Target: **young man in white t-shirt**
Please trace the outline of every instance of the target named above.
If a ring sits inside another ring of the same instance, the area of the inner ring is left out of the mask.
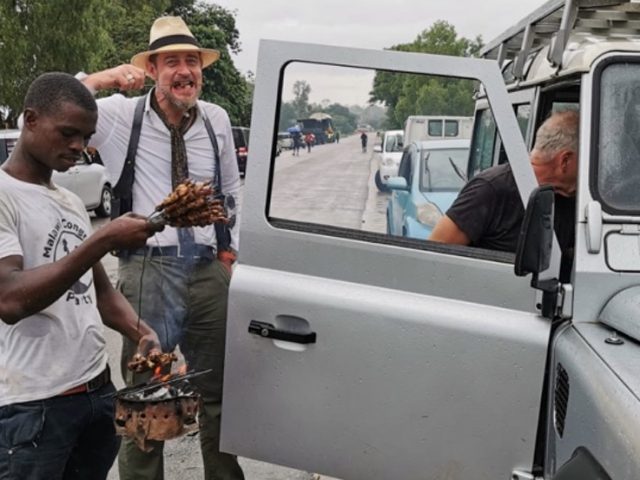
[[[100,262],[105,253],[115,249],[141,247],[157,229],[142,217],[130,215],[116,219],[92,234],[90,220],[82,202],[76,195],[51,183],[52,170],[65,171],[74,165],[96,127],[97,107],[94,98],[78,80],[64,72],[40,75],[32,84],[25,98],[22,134],[12,154],[0,169],[0,479],[105,479],[118,451],[119,442],[113,424],[113,400],[110,396],[115,390],[109,378],[103,325],[114,328],[135,342],[141,354],[159,350],[158,336],[136,314],[124,297],[113,288]]]

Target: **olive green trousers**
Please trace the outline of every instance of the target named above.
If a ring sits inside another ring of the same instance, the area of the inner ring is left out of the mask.
[[[179,346],[190,371],[212,370],[206,374],[191,379],[201,395],[201,400],[198,418],[200,442],[206,480],[243,480],[244,476],[235,456],[219,452],[221,407],[228,290],[230,276],[225,267],[217,260],[210,258],[187,259],[174,257],[133,255],[127,258],[121,258],[119,269],[119,288],[139,315],[158,333],[163,351],[168,352]],[[164,480],[163,442],[152,442],[153,450],[147,453],[139,449],[131,439],[124,438],[118,457],[120,480]],[[136,345],[124,338],[121,365],[124,380],[128,386],[140,384],[148,380],[150,373],[138,374],[127,370],[126,365],[136,351]]]

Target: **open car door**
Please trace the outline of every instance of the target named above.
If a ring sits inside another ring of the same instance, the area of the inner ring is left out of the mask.
[[[348,130],[348,109],[332,119],[341,134],[339,143],[320,145],[296,155],[286,152],[276,158],[277,132],[288,126],[286,117],[295,99],[290,92],[304,81],[328,109],[336,89],[350,90],[359,85],[364,92],[399,75],[416,80],[416,93],[437,81],[446,89],[456,81],[468,86],[472,111],[474,91],[481,82],[487,94],[496,125],[523,199],[537,184],[498,66],[495,61],[387,51],[376,51],[270,41],[261,42],[251,126],[251,149],[242,204],[239,262],[232,276],[227,333],[221,449],[242,456],[351,480],[510,478],[514,470],[530,471],[534,455],[550,324],[535,311],[535,295],[527,279],[514,276],[512,254],[389,236],[385,228],[386,194],[377,192],[374,182],[375,157],[360,150],[360,131]],[[375,143],[376,132],[369,131],[370,143]]]

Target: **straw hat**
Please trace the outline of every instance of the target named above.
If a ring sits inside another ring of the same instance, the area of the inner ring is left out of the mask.
[[[200,52],[202,60],[202,68],[207,67],[219,59],[220,53],[218,50],[201,48],[193,35],[181,17],[169,16],[164,16],[155,20],[150,31],[149,50],[132,56],[131,63],[135,66],[146,70],[146,60],[150,55],[166,52],[184,52],[195,51]]]

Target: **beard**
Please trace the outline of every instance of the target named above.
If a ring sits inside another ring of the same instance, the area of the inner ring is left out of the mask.
[[[160,92],[170,104],[178,109],[186,111],[195,106],[199,97],[201,93],[202,86],[197,86],[195,94],[189,99],[181,99],[174,95],[172,91],[172,85],[167,86],[158,86],[157,88]]]

